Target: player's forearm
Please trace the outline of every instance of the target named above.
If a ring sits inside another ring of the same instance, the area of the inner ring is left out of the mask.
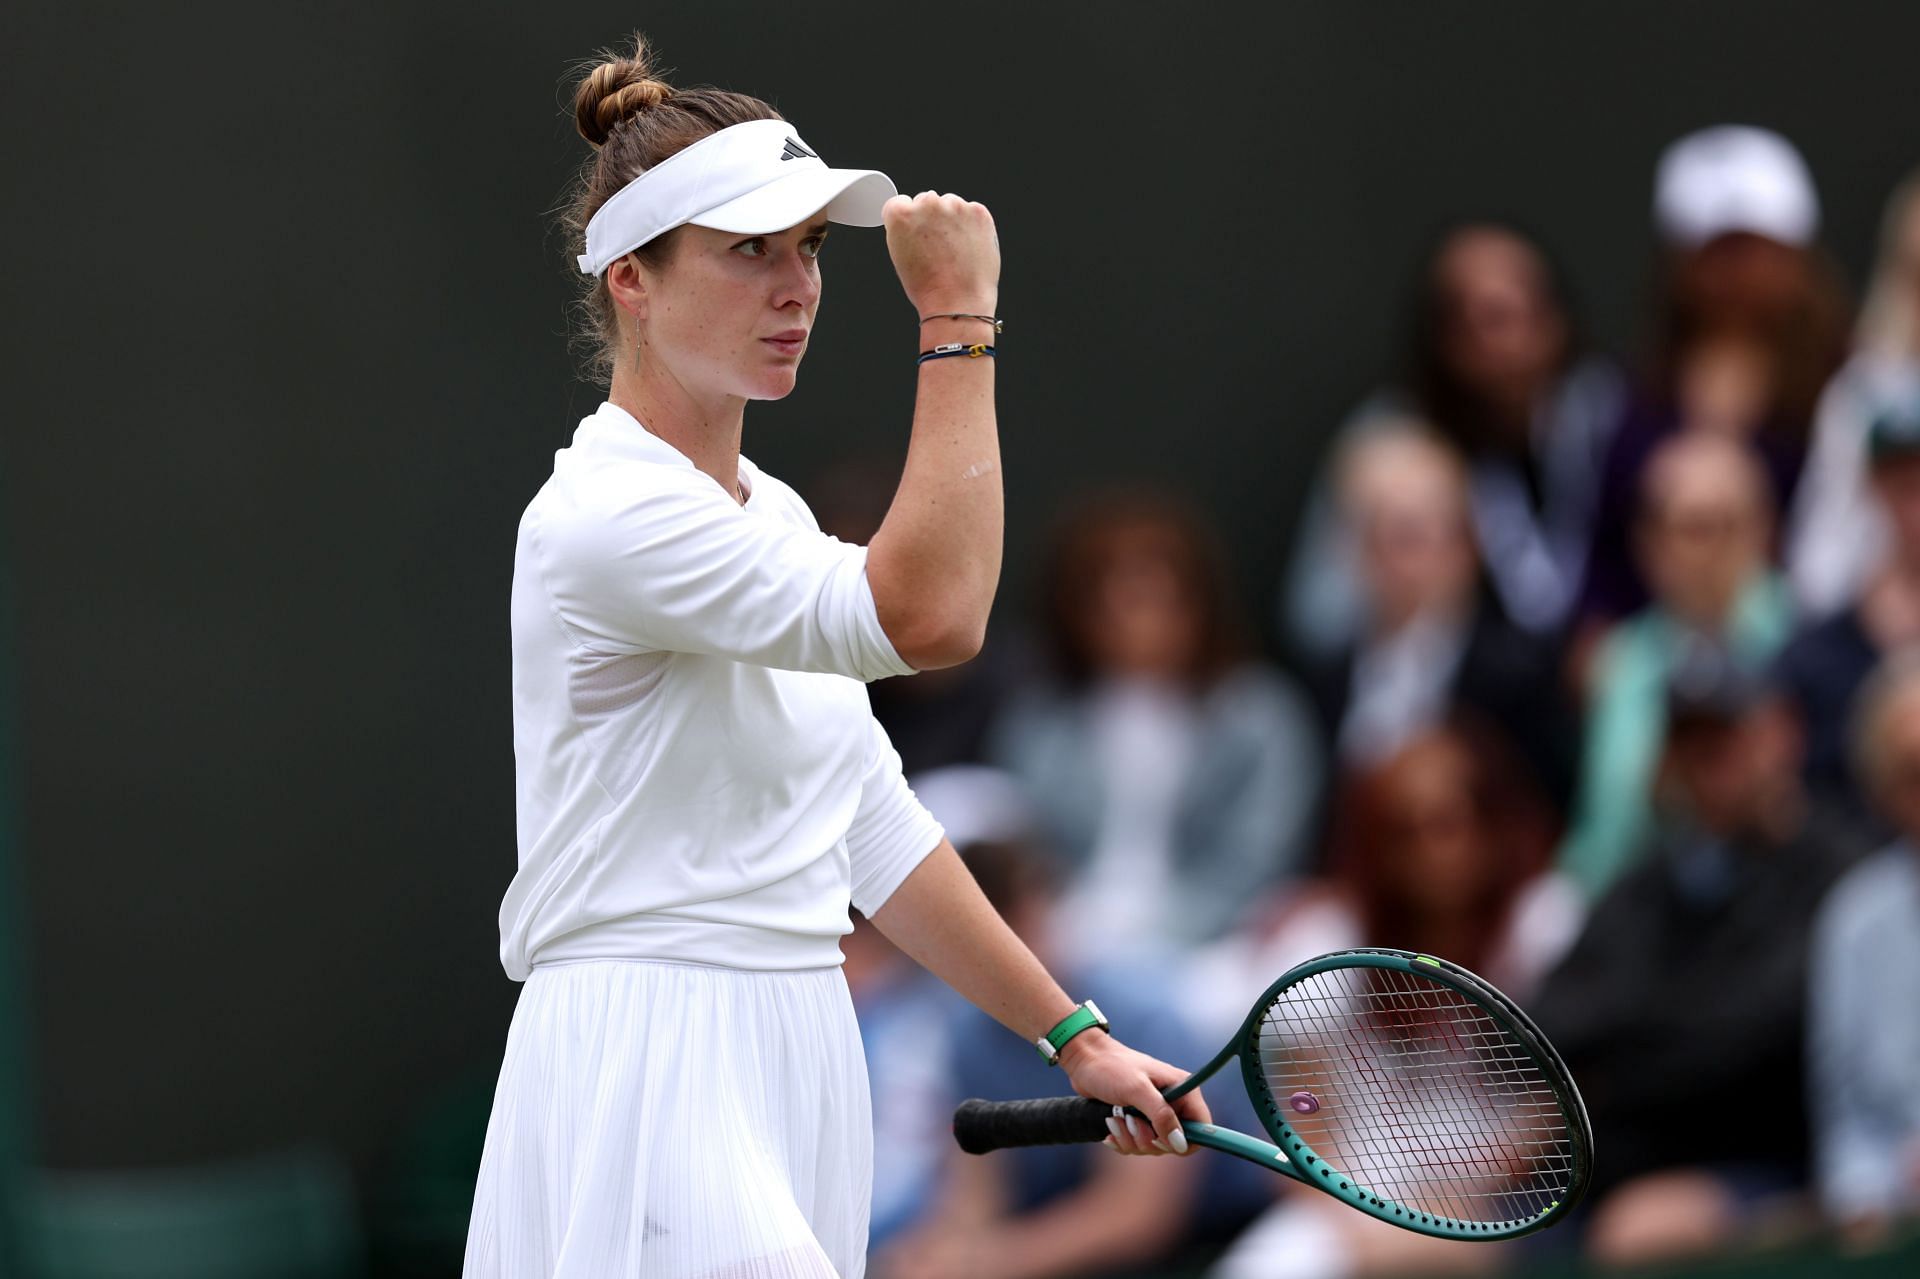
[[[900,487],[869,549],[867,571],[880,622],[902,657],[920,669],[952,665],[972,657],[982,642],[1001,567],[1004,511],[994,400],[994,359],[958,356],[921,365],[912,437]],[[934,345],[952,341],[990,340],[990,327],[978,321],[937,320],[923,326],[921,341]]]
[[[945,841],[921,863],[872,916],[872,923],[895,945],[997,1021],[1030,1041],[1038,1038],[1074,1010],[1075,1003],[992,908],[951,845]]]

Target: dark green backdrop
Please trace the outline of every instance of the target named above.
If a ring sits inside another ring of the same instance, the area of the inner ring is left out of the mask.
[[[1541,230],[1568,263],[1596,332],[1618,346],[1632,341],[1645,276],[1650,167],[1659,146],[1682,129],[1725,119],[1774,124],[1803,144],[1824,190],[1828,241],[1859,281],[1881,199],[1920,151],[1912,84],[1920,7],[1893,3],[930,4],[7,5],[0,17],[5,299],[4,518],[17,604],[32,1057],[43,1158],[60,1167],[144,1164],[245,1152],[308,1137],[339,1141],[363,1164],[442,1081],[497,1059],[514,993],[495,961],[494,909],[513,868],[506,603],[516,517],[595,391],[573,380],[562,333],[573,280],[545,215],[584,150],[560,107],[565,65],[642,23],[686,81],[711,80],[771,97],[833,163],[886,168],[904,189],[954,188],[994,208],[1004,244],[1002,411],[1011,530],[1007,603],[1018,606],[1036,536],[1062,498],[1104,477],[1151,475],[1188,488],[1219,514],[1262,615],[1310,463],[1336,418],[1389,365],[1406,267],[1435,220],[1464,212],[1510,214]],[[830,247],[823,321],[798,394],[749,414],[747,452],[802,485],[832,457],[903,452],[916,337],[877,233],[842,232]]]

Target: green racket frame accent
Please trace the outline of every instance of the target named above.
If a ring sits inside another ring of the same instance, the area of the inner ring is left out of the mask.
[[[1165,1094],[1170,1101],[1195,1088],[1237,1055],[1247,1090],[1273,1144],[1212,1124],[1183,1124],[1188,1140],[1281,1172],[1393,1225],[1439,1238],[1485,1241],[1526,1235],[1555,1223],[1579,1202],[1591,1177],[1592,1135],[1582,1100],[1558,1054],[1525,1014],[1499,991],[1468,970],[1434,957],[1398,950],[1367,948],[1324,954],[1287,972],[1268,988],[1228,1045],[1199,1071]],[[1472,1001],[1529,1049],[1566,1117],[1574,1159],[1569,1192],[1530,1217],[1495,1223],[1463,1221],[1418,1210],[1377,1195],[1331,1165],[1293,1130],[1268,1085],[1259,1055],[1259,1035],[1265,1011],[1282,990],[1319,973],[1358,967],[1406,972],[1448,986]]]

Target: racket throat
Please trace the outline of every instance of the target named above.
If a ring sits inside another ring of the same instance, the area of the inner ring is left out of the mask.
[[[1267,1142],[1233,1130],[1206,1123],[1185,1122],[1182,1127],[1190,1141],[1289,1175],[1298,1176],[1291,1159],[1279,1148]]]

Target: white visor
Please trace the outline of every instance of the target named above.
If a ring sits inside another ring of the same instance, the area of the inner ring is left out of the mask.
[[[642,173],[603,204],[587,224],[585,252],[577,258],[581,272],[597,276],[621,257],[676,226],[692,224],[738,234],[761,235],[788,229],[823,211],[831,222],[860,226],[881,225],[880,207],[897,192],[889,177],[876,171],[829,168],[784,120],[759,120],[732,126],[703,138]]]

